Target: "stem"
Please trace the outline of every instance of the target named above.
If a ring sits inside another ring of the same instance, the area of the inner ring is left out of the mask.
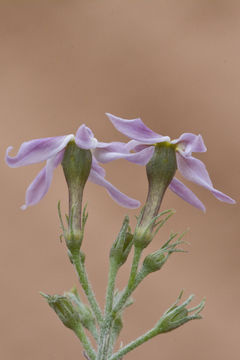
[[[143,335],[138,338],[127,345],[120,350],[111,357],[110,360],[119,360],[126,354],[131,351],[145,342],[158,335],[158,331],[154,328],[152,329]]]
[[[80,258],[79,254],[74,254],[72,258],[73,262],[74,265],[79,278],[80,283],[86,295],[94,313],[96,318],[99,325],[102,323],[102,315],[101,310],[96,300],[95,295],[90,284],[86,273],[84,264],[83,263]]]
[[[117,272],[119,268],[119,267],[115,261],[110,261],[110,268],[108,280],[108,284],[106,298],[105,312],[105,316],[111,312],[113,303],[114,293],[115,284]]]
[[[97,330],[95,326],[92,326],[90,330],[89,328],[89,330],[91,333],[96,342],[98,342],[99,335]]]
[[[137,275],[138,267],[140,259],[142,252],[142,248],[136,247],[135,245],[134,250],[134,256],[132,264],[131,271],[127,287],[130,288],[132,287],[135,281],[136,275]]]
[[[99,341],[99,346],[97,356],[97,360],[106,360],[107,358],[110,343],[111,333],[112,322],[113,318],[111,312],[112,312],[112,308],[114,295],[114,291],[117,272],[119,268],[118,264],[113,260],[112,262],[110,259],[110,266],[108,279],[108,283],[106,297],[106,302],[104,314],[104,318],[101,329]]]
[[[142,249],[138,247],[135,246],[134,251],[134,256],[129,279],[128,284],[123,293],[121,297],[118,302],[113,309],[113,314],[115,314],[119,311],[120,311],[123,306],[134,290],[138,284],[135,287],[135,280],[137,275],[138,267],[142,251]]]
[[[79,324],[77,328],[74,331],[77,336],[81,342],[83,346],[83,347],[87,354],[90,360],[95,360],[96,356],[96,354],[90,342],[90,341],[86,335],[83,328],[81,324]]]

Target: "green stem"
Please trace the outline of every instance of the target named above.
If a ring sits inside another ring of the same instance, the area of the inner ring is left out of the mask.
[[[86,335],[83,328],[81,324],[79,324],[79,325],[74,331],[77,336],[81,342],[86,353],[90,359],[91,360],[95,360],[96,358],[96,354],[90,342],[90,341]]]
[[[154,328],[149,331],[135,340],[130,343],[117,352],[118,353],[113,354],[110,360],[119,360],[126,354],[131,351],[145,342],[158,335],[158,331]]]
[[[142,251],[142,249],[138,247],[135,246],[134,251],[134,256],[129,279],[128,284],[123,293],[121,297],[118,302],[113,309],[113,313],[114,315],[119,311],[120,311],[123,306],[126,302],[126,301],[130,296],[137,285],[135,287],[135,280],[137,275],[138,267]]]
[[[80,258],[79,254],[74,254],[72,258],[73,262],[79,278],[80,283],[87,297],[99,325],[102,323],[102,315],[101,310],[97,302],[93,291],[88,279],[84,265]]]
[[[127,287],[130,288],[132,287],[135,281],[136,275],[137,275],[138,267],[140,259],[142,252],[143,249],[135,246],[134,249],[134,256],[129,279]]]
[[[108,283],[106,297],[106,302],[104,314],[104,321],[103,319],[100,335],[99,342],[99,346],[97,356],[97,360],[106,360],[107,358],[110,342],[111,334],[112,320],[113,320],[111,312],[112,312],[112,308],[114,295],[114,291],[117,272],[119,268],[118,264],[114,261],[110,261],[110,266],[108,279]]]
[[[92,326],[89,330],[91,333],[97,344],[99,336],[99,335],[97,330],[95,326]]]
[[[107,291],[106,298],[105,313],[105,317],[111,312],[112,308],[114,295],[114,291],[116,279],[117,272],[119,268],[119,267],[115,261],[113,260],[114,261],[110,261],[110,269],[109,274]]]

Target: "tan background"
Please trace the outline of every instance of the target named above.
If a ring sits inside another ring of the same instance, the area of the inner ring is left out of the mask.
[[[239,184],[240,48],[240,1],[222,0],[211,1],[115,0],[0,0],[0,75],[1,159],[7,146],[13,145],[16,151],[23,140],[72,133],[84,122],[93,129],[97,138],[106,141],[127,140],[114,130],[103,113],[108,112],[128,118],[141,116],[147,125],[156,131],[175,138],[185,131],[203,134],[209,152],[201,155],[217,188],[239,199]],[[164,311],[176,298],[183,287],[187,296],[192,292],[196,294],[195,304],[204,296],[208,299],[203,321],[189,323],[174,332],[158,337],[129,354],[125,359],[204,360],[239,359],[239,230],[239,208],[218,202],[208,191],[189,184],[207,206],[207,215],[203,214],[168,191],[162,208],[174,207],[178,212],[147,251],[158,248],[171,230],[180,231],[191,228],[186,238],[191,244],[188,255],[174,255],[162,271],[151,276],[135,293],[136,304],[125,313],[125,328],[120,338],[125,344],[151,327]],[[1,161],[1,240],[0,245],[1,267],[0,348],[1,358],[7,360],[51,360],[82,359],[81,346],[69,330],[65,329],[40,296],[39,289],[48,293],[60,293],[70,288],[77,281],[66,255],[65,247],[58,239],[60,233],[56,209],[59,198],[67,206],[67,192],[60,167],[55,173],[50,191],[40,204],[23,212],[18,208],[23,204],[25,189],[41,167],[40,165],[16,169],[10,169]],[[87,257],[86,264],[99,300],[103,304],[109,249],[125,213],[130,214],[133,225],[135,212],[120,208],[109,198],[103,189],[88,183],[85,195],[90,214],[84,246]],[[146,194],[146,182],[144,168],[119,161],[106,166],[108,178],[123,191],[143,202]],[[130,266],[129,261],[119,275],[118,286],[124,286]]]

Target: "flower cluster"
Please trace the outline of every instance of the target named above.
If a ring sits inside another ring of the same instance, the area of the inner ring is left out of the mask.
[[[159,211],[164,194],[168,187],[176,194],[195,207],[205,211],[204,205],[191,190],[175,177],[177,170],[187,179],[209,190],[218,200],[232,204],[236,201],[214,188],[204,163],[193,156],[193,152],[206,152],[206,147],[201,136],[190,133],[184,133],[178,139],[172,140],[167,136],[160,135],[151,130],[139,119],[126,120],[107,113],[109,119],[115,128],[130,139],[128,143],[118,142],[107,143],[98,141],[91,130],[84,124],[79,127],[75,135],[71,134],[63,136],[31,140],[22,144],[16,156],[10,157],[11,146],[6,150],[6,163],[11,167],[18,167],[36,163],[47,162],[27,189],[23,209],[36,204],[42,199],[49,189],[55,168],[61,163],[68,188],[69,212],[66,216],[67,227],[64,223],[59,203],[58,207],[62,236],[65,240],[69,258],[77,273],[79,281],[90,306],[84,304],[76,288],[61,295],[49,295],[41,293],[64,325],[73,331],[82,343],[86,360],[118,360],[137,347],[157,335],[171,331],[191,320],[201,318],[200,312],[204,309],[205,299],[196,306],[191,308],[186,307],[192,301],[193,295],[180,304],[182,292],[175,303],[165,312],[153,328],[138,338],[114,352],[116,341],[123,326],[122,318],[123,310],[132,303],[132,294],[139,284],[150,274],[160,270],[172,253],[186,252],[177,246],[184,243],[182,234],[172,233],[166,242],[156,251],[147,255],[141,264],[142,251],[149,245],[160,229],[173,214],[174,210]],[[88,216],[86,206],[82,209],[83,194],[87,180],[104,187],[112,198],[123,207],[134,208],[139,206],[140,202],[125,195],[105,179],[105,170],[100,164],[123,158],[132,163],[145,166],[148,182],[148,192],[146,201],[138,217],[135,229],[131,229],[129,217],[125,217],[119,233],[111,248],[109,256],[109,272],[104,313],[100,307],[88,278],[85,265],[85,255],[81,248]],[[115,288],[118,270],[127,260],[132,249],[134,251],[128,283],[121,292]],[[91,340],[87,335],[87,330],[92,336]],[[92,345],[93,339],[96,346]]]
[[[178,139],[172,140],[167,136],[163,136],[154,132],[145,125],[140,118],[129,120],[123,119],[107,113],[108,117],[117,130],[131,139],[128,143],[118,142],[109,142],[111,143],[100,142],[95,138],[92,131],[84,124],[79,127],[75,136],[73,134],[62,136],[32,140],[24,143],[20,146],[18,153],[15,157],[10,157],[8,153],[12,150],[12,146],[8,148],[6,154],[6,162],[11,167],[17,167],[46,161],[46,164],[26,190],[25,203],[21,208],[24,209],[31,205],[37,204],[47,192],[51,183],[54,169],[62,162],[65,149],[69,142],[74,141],[79,148],[92,151],[92,162],[91,169],[88,180],[105,188],[113,199],[122,206],[130,208],[137,208],[140,204],[138,201],[127,196],[121,192],[109,182],[105,178],[105,171],[98,163],[105,163],[122,158],[139,165],[145,165],[149,162],[153,155],[155,147],[161,144],[165,144],[174,148],[176,154],[177,168],[184,178],[197,184],[209,190],[218,200],[232,204],[236,202],[232,198],[214,188],[205,166],[203,162],[193,156],[192,152],[206,152],[206,147],[201,136],[190,133],[184,133]],[[175,176],[171,181],[169,188],[176,194],[195,207],[205,211],[205,207],[195,194],[178,179]]]

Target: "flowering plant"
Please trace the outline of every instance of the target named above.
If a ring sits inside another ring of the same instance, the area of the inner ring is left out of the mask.
[[[79,281],[90,305],[83,304],[77,289],[74,288],[62,295],[50,295],[41,293],[66,327],[72,330],[82,343],[85,358],[91,360],[120,360],[130,351],[157,335],[174,330],[190,320],[202,318],[200,314],[204,306],[204,299],[192,309],[188,307],[193,295],[181,303],[182,291],[175,303],[168,308],[153,328],[135,340],[117,350],[115,345],[123,326],[122,316],[124,311],[133,301],[131,296],[136,288],[148,275],[161,269],[171,254],[184,251],[178,246],[184,243],[183,236],[176,233],[171,234],[166,242],[156,251],[146,256],[141,264],[142,252],[150,243],[164,224],[173,214],[174,210],[159,211],[164,194],[168,187],[187,202],[205,212],[205,207],[193,192],[174,176],[178,169],[183,177],[209,190],[217,199],[231,204],[236,203],[233,199],[214,188],[204,164],[199,160],[192,156],[192,152],[206,152],[206,147],[201,136],[189,133],[182,134],[178,139],[172,140],[167,136],[160,135],[151,130],[139,119],[127,120],[108,114],[106,114],[116,129],[131,139],[128,143],[114,142],[109,143],[99,142],[87,126],[81,124],[76,134],[28,141],[21,145],[17,155],[13,157],[8,156],[13,147],[7,148],[6,161],[10,167],[17,167],[45,161],[47,163],[27,189],[23,209],[38,203],[47,192],[50,186],[54,169],[61,163],[69,191],[69,212],[66,227],[63,221],[59,203],[58,210],[61,227],[70,259],[77,272]],[[113,244],[109,254],[109,273],[105,308],[102,312],[88,278],[85,266],[85,256],[81,250],[88,214],[85,206],[82,211],[82,203],[85,184],[89,180],[104,187],[112,198],[120,205],[129,208],[139,207],[140,203],[124,194],[105,179],[105,170],[98,164],[116,160],[121,158],[145,166],[149,185],[147,199],[138,217],[135,229],[131,231],[129,216],[125,217],[118,235]],[[133,248],[134,253],[128,283],[122,291],[115,290],[115,282],[118,271],[124,264]],[[95,344],[94,346],[87,333],[91,334]]]

